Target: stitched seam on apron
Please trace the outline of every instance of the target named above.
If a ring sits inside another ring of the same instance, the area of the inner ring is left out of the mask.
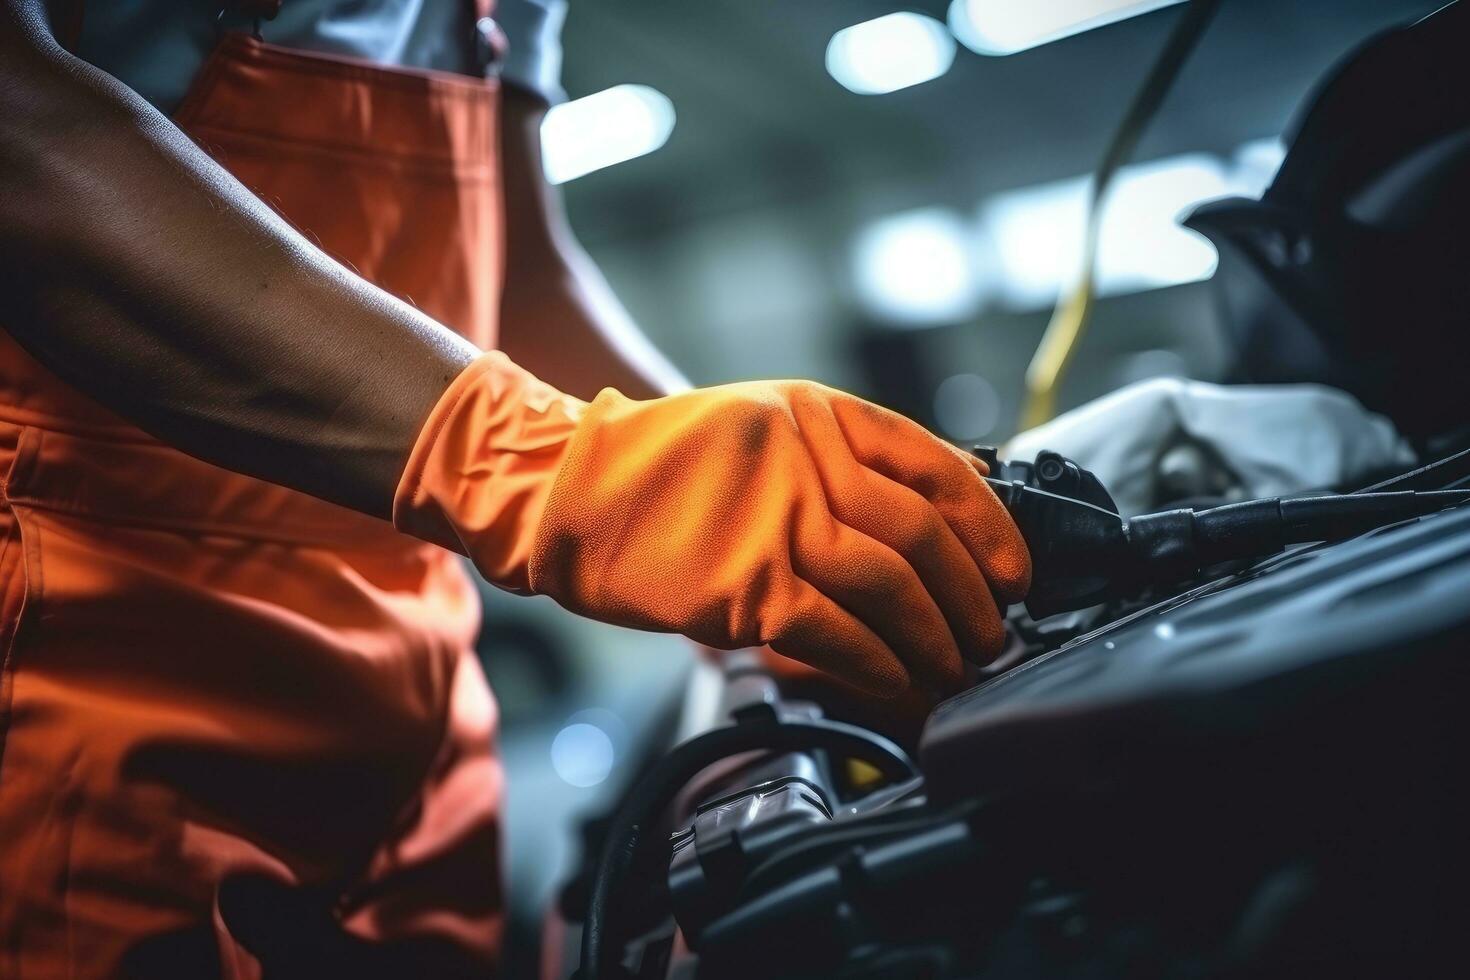
[[[428,181],[497,184],[497,169],[487,155],[481,162],[465,162],[449,157],[437,157],[407,153],[375,152],[359,145],[321,140],[312,140],[296,136],[233,128],[205,123],[190,127],[187,134],[217,157],[214,150],[223,149],[225,155],[246,155],[286,149],[298,156],[352,161],[372,169]]]
[[[13,423],[25,427],[31,427],[86,437],[106,437],[110,442],[157,446],[165,445],[134,426],[123,423],[88,422],[0,403],[0,421]]]
[[[470,75],[412,67],[383,65],[339,55],[315,52],[301,52],[264,42],[258,42],[244,35],[226,35],[220,43],[243,49],[248,58],[257,62],[270,62],[273,69],[333,79],[355,77],[372,82],[379,87],[398,89],[414,95],[422,95],[427,91],[462,99],[476,99],[495,94],[499,89],[499,80],[483,79]]]
[[[65,502],[37,494],[35,481],[44,440],[53,435],[71,438],[68,433],[40,427],[23,427],[4,489],[6,500],[17,506],[71,517],[88,522],[168,532],[350,552],[381,550],[413,539],[400,533],[387,521],[355,515],[352,525],[322,524],[314,519],[308,524],[290,523],[266,516],[240,522],[206,516],[173,516],[143,508],[111,509],[73,500]],[[159,502],[168,507],[168,496]],[[152,444],[167,450],[162,444]]]
[[[71,505],[58,505],[54,502],[22,495],[10,498],[14,505],[77,518],[88,522],[144,530],[162,531],[295,546],[328,548],[334,551],[350,550],[377,551],[395,537],[419,543],[416,539],[393,531],[386,522],[381,537],[374,536],[365,540],[363,535],[347,531],[337,534],[297,530],[288,528],[275,529],[260,526],[217,521],[185,519],[108,513],[101,510]]]

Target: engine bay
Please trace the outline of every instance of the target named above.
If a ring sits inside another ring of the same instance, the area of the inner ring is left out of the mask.
[[[937,705],[905,734],[886,729],[879,716],[799,691],[749,651],[724,658],[725,697],[716,726],[658,758],[589,840],[587,865],[560,902],[562,959],[581,978],[784,978],[1180,978],[1432,975],[1458,954],[1467,861],[1462,759],[1470,723],[1461,703],[1470,691],[1470,443],[1459,386],[1439,379],[1458,360],[1433,357],[1435,339],[1463,329],[1463,286],[1432,303],[1411,339],[1387,343],[1371,297],[1405,292],[1396,237],[1443,244],[1470,154],[1463,86],[1419,82],[1463,69],[1452,49],[1470,27],[1464,5],[1452,5],[1412,27],[1382,35],[1342,62],[1309,104],[1277,181],[1260,201],[1217,201],[1189,218],[1222,249],[1217,284],[1232,325],[1246,334],[1243,382],[1313,381],[1361,398],[1350,447],[1375,431],[1362,406],[1398,424],[1371,479],[1326,481],[1305,476],[1313,439],[1329,440],[1321,391],[1276,410],[1178,389],[1119,399],[1070,428],[1076,446],[1144,466],[1095,474],[1044,440],[1066,432],[1048,424],[1017,436],[1036,453],[1003,461],[998,450],[976,449],[1032,556],[1032,591],[1007,614],[1008,645],[967,690]],[[1203,23],[1183,19],[1114,142],[1123,156]],[[1388,195],[1381,227],[1338,176],[1346,171]],[[1086,288],[1077,313],[1062,302],[1052,323],[1071,346],[1085,321]],[[1394,90],[1434,93],[1400,120],[1382,94]],[[1273,491],[1242,494],[1219,476],[1251,469]],[[1373,176],[1398,152],[1424,166],[1393,169],[1394,193]],[[1210,420],[1218,440],[1156,438]],[[1297,432],[1262,454],[1272,416]],[[1119,508],[1108,488],[1121,471],[1133,506]],[[1407,385],[1408,369],[1383,370],[1408,358],[1432,380]],[[1067,350],[1049,359],[1038,355],[1058,378]],[[1361,268],[1371,243],[1382,261]]]
[[[626,977],[1060,977],[1373,975],[1451,953],[1463,860],[1459,829],[1465,810],[1457,770],[1467,724],[1459,704],[1470,678],[1462,653],[1470,633],[1470,509],[1458,508],[1405,521],[1339,543],[1305,547],[1198,581],[1167,597],[1116,603],[1037,622],[1019,611],[1012,665],[933,709],[912,756],[877,734],[821,736],[821,727],[861,731],[823,718],[817,706],[783,700],[779,683],[750,660],[727,663],[729,719],[756,736],[789,727],[789,750],[737,754],[721,768],[701,759],[631,861],[603,913]],[[1404,477],[1403,484],[1452,488],[1467,461],[1462,455]]]

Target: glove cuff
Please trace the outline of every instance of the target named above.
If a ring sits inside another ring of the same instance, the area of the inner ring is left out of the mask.
[[[419,434],[397,488],[393,504],[393,524],[400,531],[469,556],[488,581],[509,591],[530,592],[527,559],[555,477],[561,466],[586,404],[540,381],[498,352],[487,352],[470,364],[445,390]]]
[[[568,608],[587,608],[593,606],[607,568],[622,538],[622,529],[635,509],[648,503],[637,499],[616,479],[604,479],[610,474],[625,475],[628,467],[644,461],[635,434],[632,445],[607,439],[608,422],[616,423],[645,403],[633,401],[612,388],[605,388],[584,409],[579,437],[569,447],[556,480],[543,506],[544,516],[534,536],[528,560],[529,585],[534,593],[551,595]]]

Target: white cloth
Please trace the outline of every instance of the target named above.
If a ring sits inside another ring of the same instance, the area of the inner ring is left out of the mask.
[[[1095,473],[1112,494],[1123,515],[1147,512],[1167,504],[1181,483],[1199,482],[1178,471],[1202,464],[1212,470],[1210,492],[1237,499],[1270,496],[1347,486],[1384,469],[1413,466],[1415,454],[1389,420],[1366,410],[1347,393],[1321,385],[1227,386],[1162,377],[1129,386],[1013,437],[1001,458],[1031,461],[1042,450],[1055,450]]]

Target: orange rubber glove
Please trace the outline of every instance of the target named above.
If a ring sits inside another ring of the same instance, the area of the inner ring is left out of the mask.
[[[487,579],[509,590],[549,595],[573,612],[624,626],[681,633],[718,649],[763,645],[829,672],[875,694],[893,697],[913,685],[951,691],[962,678],[962,657],[985,663],[999,651],[1004,631],[995,600],[1019,601],[1029,584],[1030,559],[1013,521],[982,480],[983,465],[893,412],[820,385],[793,381],[732,384],[637,403],[608,388],[589,404],[559,393],[494,352],[477,359],[446,391],[417,441],[395,497],[394,520],[399,529],[470,555]]]

